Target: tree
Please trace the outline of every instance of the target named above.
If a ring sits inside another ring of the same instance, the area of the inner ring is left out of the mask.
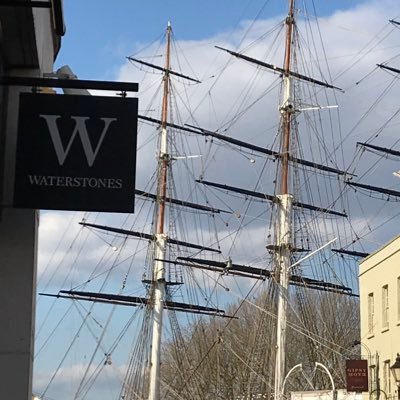
[[[247,302],[232,304],[228,310],[228,314],[235,315],[235,319],[200,318],[197,322],[187,326],[184,333],[177,331],[164,349],[165,354],[163,368],[165,400],[179,399],[242,400],[273,398],[273,382],[275,365],[276,287],[270,282],[268,289],[251,304]],[[290,298],[297,301],[291,301],[288,318],[287,341],[287,370],[296,364],[301,363],[306,367],[320,361],[332,372],[336,387],[345,387],[345,359],[355,339],[359,338],[359,323],[358,298],[332,293],[310,291],[300,287],[291,288]],[[326,374],[319,372],[310,377],[313,389],[300,374],[294,374],[287,383],[287,390],[331,389],[331,382]]]

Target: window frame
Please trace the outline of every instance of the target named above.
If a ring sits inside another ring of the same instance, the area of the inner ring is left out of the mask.
[[[386,284],[382,286],[382,329],[385,330],[389,329],[389,288],[388,284]]]

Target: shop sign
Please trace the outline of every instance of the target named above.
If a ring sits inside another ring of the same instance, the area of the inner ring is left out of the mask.
[[[346,372],[347,388],[347,392],[357,392],[359,393],[364,392],[368,392],[368,365],[367,360],[346,360]]]
[[[133,212],[134,202],[138,99],[134,98],[20,93],[20,100],[17,147],[15,169],[14,206],[23,208],[119,212]]]

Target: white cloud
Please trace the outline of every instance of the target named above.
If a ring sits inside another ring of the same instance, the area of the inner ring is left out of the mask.
[[[92,394],[98,399],[105,399],[111,395],[115,396],[118,392],[117,388],[122,385],[124,375],[125,365],[118,367],[113,366],[111,361],[110,365],[102,364],[95,366],[88,367],[84,364],[73,364],[59,369],[56,375],[53,377],[53,371],[43,372],[35,374],[35,393],[41,393],[45,392],[43,399],[52,398],[62,399],[74,397],[80,388],[78,399],[83,397],[90,384],[86,386],[81,384],[82,377],[86,374],[87,379],[96,383],[95,388]],[[47,385],[52,377],[55,383],[46,390]]]

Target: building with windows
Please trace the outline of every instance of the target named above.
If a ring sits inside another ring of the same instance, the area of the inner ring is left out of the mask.
[[[360,262],[359,276],[360,288],[361,330],[361,341],[363,346],[369,350],[369,369],[370,391],[374,398],[378,397],[382,399],[397,399],[399,389],[395,381],[390,368],[395,362],[397,353],[400,353],[400,235]]]
[[[44,74],[53,72],[53,63],[60,48],[64,28],[61,0],[13,0],[0,2],[0,167],[0,305],[0,385],[2,398],[24,400],[32,400],[32,375],[36,285],[36,262],[38,211],[29,209],[17,209],[13,207],[13,196],[19,98],[21,92],[32,91],[32,87],[17,83],[23,78],[42,78]]]

